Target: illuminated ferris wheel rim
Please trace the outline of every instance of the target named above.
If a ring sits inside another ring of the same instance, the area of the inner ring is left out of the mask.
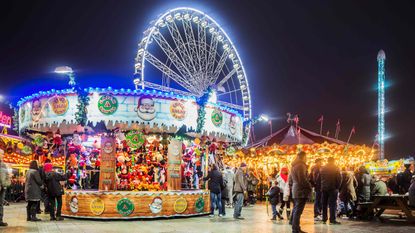
[[[137,89],[146,85],[152,88],[159,86],[158,84],[155,84],[145,81],[145,63],[149,59],[145,56],[152,56],[148,51],[149,44],[151,44],[155,34],[158,33],[164,22],[166,25],[177,20],[186,20],[199,24],[205,23],[204,24],[203,28],[211,28],[208,30],[211,34],[215,33],[215,38],[210,40],[218,40],[216,37],[222,36],[222,40],[217,42],[230,47],[222,54],[229,50],[229,51],[225,59],[229,59],[233,62],[234,66],[231,72],[221,82],[225,81],[226,82],[230,79],[232,75],[237,74],[241,94],[242,106],[230,103],[220,101],[217,103],[243,111],[244,121],[250,121],[252,112],[251,109],[251,102],[249,86],[244,67],[237,50],[227,33],[223,29],[215,20],[205,13],[197,9],[186,7],[179,7],[169,10],[150,23],[150,27],[144,32],[144,36],[140,42],[135,65],[135,75],[139,77],[134,80]],[[179,92],[178,94],[201,96],[207,88],[206,84],[203,89],[195,90],[187,92],[173,89],[174,92]],[[227,56],[232,53],[234,56],[231,58]],[[188,55],[193,55],[190,51]],[[215,57],[213,62],[217,62]],[[200,19],[196,22],[195,18]],[[206,52],[211,52],[209,47],[209,51],[203,51]],[[184,18],[186,14],[188,18]],[[209,31],[213,29],[213,33]],[[194,45],[197,46],[200,48],[197,44]],[[217,52],[215,47],[215,53]],[[223,64],[221,68],[223,70]],[[221,69],[220,72],[224,72]],[[185,79],[187,77],[181,77]],[[218,80],[214,80],[215,83]]]

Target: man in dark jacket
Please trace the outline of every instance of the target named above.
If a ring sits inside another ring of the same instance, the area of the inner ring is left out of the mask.
[[[244,219],[241,215],[241,214],[244,198],[247,194],[247,182],[246,173],[247,167],[245,163],[241,163],[241,166],[237,170],[234,177],[234,191],[236,196],[236,200],[234,210],[234,216],[232,216],[236,219],[240,219],[240,220]]]
[[[292,216],[292,233],[299,233],[304,232],[300,228],[300,218],[304,209],[306,202],[310,195],[312,190],[311,184],[310,184],[307,173],[306,156],[305,152],[302,151],[298,153],[297,157],[292,164],[292,168],[289,177],[289,184],[292,188],[292,194],[294,201],[294,206]]]
[[[327,215],[327,211],[328,205],[330,210],[330,224],[340,224],[340,222],[336,221],[337,199],[339,191],[341,184],[341,174],[339,168],[335,165],[335,161],[333,157],[329,157],[326,165],[321,168],[320,172],[320,176],[318,177],[318,181],[320,182],[322,194],[322,204],[323,208],[322,211],[323,213],[322,220],[324,224],[327,220],[328,216]]]
[[[272,183],[272,187],[270,189],[267,194],[269,195],[269,201],[271,205],[273,215],[271,220],[276,220],[277,215],[278,217],[279,220],[283,220],[283,218],[279,212],[277,210],[277,206],[279,201],[279,197],[280,189],[278,186],[278,182],[277,181],[273,181]]]
[[[320,221],[321,219],[320,217],[322,208],[321,198],[322,200],[321,193],[321,187],[320,182],[317,182],[317,178],[319,177],[320,173],[321,166],[322,160],[319,158],[315,160],[315,165],[311,168],[310,177],[310,182],[314,188],[315,197],[314,204],[314,220],[316,221]]]
[[[407,164],[404,164],[405,168],[405,170],[403,173],[399,173],[397,176],[397,182],[399,186],[400,195],[401,194],[406,194],[408,191],[411,184],[411,181],[413,174],[411,171],[411,166],[413,165],[409,163],[405,163]]]
[[[214,211],[216,206],[217,207],[219,211],[219,217],[223,217],[222,216],[221,191],[223,186],[223,178],[221,172],[220,172],[215,164],[211,164],[211,170],[208,174],[204,179],[205,181],[208,180],[208,187],[210,191],[211,212],[210,215],[212,218],[214,215]]]
[[[45,175],[45,183],[47,188],[47,192],[49,200],[50,206],[50,219],[51,221],[56,220],[61,221],[65,219],[61,216],[62,200],[62,196],[64,192],[63,188],[59,181],[63,181],[67,180],[67,176],[53,171],[53,165],[50,163],[45,163],[44,167]],[[56,216],[55,213],[55,208],[56,210]]]
[[[50,210],[50,206],[49,199],[47,193],[47,191],[44,187],[42,190],[42,197],[41,201],[43,201],[44,205],[44,210],[45,214],[48,214]],[[39,166],[39,173],[43,183],[45,184],[45,175],[44,166]],[[41,212],[40,203],[39,201],[37,208],[37,213],[40,214]],[[50,159],[46,159],[45,162],[45,164],[50,163],[51,161]]]

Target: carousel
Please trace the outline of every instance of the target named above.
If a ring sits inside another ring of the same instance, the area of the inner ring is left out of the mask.
[[[310,167],[314,165],[314,161],[318,158],[325,160],[329,157],[335,158],[337,164],[340,168],[344,168],[352,171],[359,167],[376,158],[377,152],[373,146],[369,147],[365,145],[357,145],[319,134],[301,127],[298,123],[287,121],[290,123],[285,127],[257,142],[252,144],[245,148],[240,150],[230,150],[224,158],[224,163],[231,166],[236,166],[243,161],[256,172],[261,174],[266,177],[278,171],[283,167],[289,167],[299,151],[304,151],[307,155],[308,163]]]
[[[134,89],[125,89],[81,87],[77,84],[75,75],[70,67],[59,67],[54,71],[69,76],[69,89],[42,91],[23,98],[18,103],[19,134],[31,137],[36,143],[34,150],[43,159],[65,157],[64,171],[69,177],[63,199],[63,215],[67,217],[105,219],[158,218],[205,215],[210,212],[210,194],[202,179],[211,163],[222,164],[223,155],[229,146],[246,143],[251,115],[250,96],[244,68],[236,49],[226,33],[213,19],[203,12],[189,8],[175,8],[161,15],[150,24],[138,46],[135,68]],[[48,143],[48,153],[39,152]]]

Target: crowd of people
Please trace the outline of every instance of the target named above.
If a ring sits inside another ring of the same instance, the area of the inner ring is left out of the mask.
[[[34,160],[30,162],[29,167],[25,176],[24,183],[15,178],[13,178],[9,168],[3,161],[1,152],[0,155],[0,226],[7,226],[7,222],[4,222],[3,217],[6,192],[10,190],[16,200],[24,199],[27,203],[26,209],[27,215],[27,221],[37,222],[42,220],[37,217],[37,214],[41,213],[40,206],[42,200],[44,203],[44,212],[50,215],[50,221],[61,221],[65,219],[61,216],[62,202],[62,196],[64,193],[63,182],[68,179],[68,175],[56,172],[51,161],[47,159],[44,164],[38,167],[38,161]],[[11,185],[14,188],[10,189]]]
[[[284,220],[284,210],[294,232],[302,232],[299,222],[307,201],[314,201],[314,217],[315,223],[342,224],[338,221],[339,217],[354,219],[362,219],[369,216],[365,216],[364,204],[371,202],[376,195],[399,194],[409,194],[409,205],[415,206],[415,179],[413,163],[405,164],[405,171],[395,176],[385,177],[378,175],[371,175],[363,165],[354,171],[338,167],[334,158],[330,157],[325,161],[318,159],[314,162],[314,166],[309,169],[307,162],[307,155],[301,151],[290,166],[282,167],[279,171],[275,171],[268,177],[261,176],[249,170],[244,162],[239,167],[234,169],[227,167],[221,173],[215,165],[211,166],[210,171],[204,179],[208,181],[208,187],[211,192],[211,216],[214,216],[214,211],[218,208],[220,217],[225,216],[225,207],[234,207],[233,218],[238,219],[244,219],[241,215],[243,205],[254,204],[256,200],[264,200],[267,196],[272,210],[272,220]],[[291,202],[294,206],[291,212]]]
[[[233,168],[226,166],[222,172],[216,164],[212,164],[207,175],[203,178],[207,183],[210,191],[211,207],[210,217],[214,216],[215,210],[218,210],[218,217],[226,216],[226,207],[233,207],[233,217],[238,220],[243,220],[242,211],[244,206],[255,204],[257,200],[268,200],[272,210],[272,220],[283,220],[285,215],[292,227],[293,232],[303,232],[300,227],[300,219],[305,206],[308,201],[314,201],[314,217],[315,223],[341,224],[337,219],[342,216],[352,219],[363,218],[362,204],[371,202],[373,196],[397,193],[409,195],[409,205],[415,207],[415,186],[414,163],[405,164],[405,171],[396,175],[387,178],[377,175],[370,175],[368,170],[363,165],[354,172],[337,166],[334,158],[328,158],[326,162],[319,158],[314,162],[314,166],[309,169],[307,162],[307,157],[304,152],[300,152],[290,166],[282,167],[279,171],[275,171],[268,177],[261,176],[248,169],[247,164],[242,162],[239,167]],[[8,187],[14,185],[16,189],[23,190],[24,197],[16,193],[15,198],[25,199],[27,203],[27,221],[41,221],[37,216],[40,211],[40,201],[44,202],[44,212],[50,214],[50,220],[63,220],[61,213],[64,182],[69,178],[69,174],[62,174],[55,171],[50,160],[39,166],[37,161],[31,161],[25,176],[25,184],[21,183],[18,179],[13,179],[10,175],[9,169],[3,161],[0,152],[0,226],[8,226],[3,220],[3,203]],[[293,207],[291,212],[291,203]]]

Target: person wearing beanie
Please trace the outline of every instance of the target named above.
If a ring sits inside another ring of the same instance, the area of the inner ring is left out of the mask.
[[[7,223],[3,221],[4,212],[3,205],[6,191],[7,187],[9,187],[11,183],[10,179],[9,170],[8,166],[3,162],[3,158],[4,152],[1,148],[0,151],[0,227],[5,227],[9,225]]]
[[[47,189],[47,194],[49,199],[50,207],[50,220],[52,221],[56,220],[61,221],[65,219],[61,216],[62,202],[62,196],[64,192],[63,188],[59,181],[65,181],[69,178],[65,175],[61,174],[54,171],[52,163],[45,163],[44,167],[45,175],[45,181]]]
[[[32,160],[29,165],[29,169],[26,174],[25,193],[25,199],[28,203],[27,208],[27,221],[42,221],[36,217],[37,211],[37,207],[41,199],[41,187],[43,184],[39,171],[38,165],[36,160]]]
[[[242,220],[244,219],[241,215],[242,208],[244,200],[244,197],[247,196],[247,180],[246,176],[247,166],[245,163],[241,163],[241,165],[238,169],[235,174],[234,181],[234,190],[236,197],[235,196],[236,199],[233,218]]]
[[[41,201],[43,201],[44,205],[44,213],[47,214],[49,213],[49,200],[47,195],[47,191],[43,188],[42,189],[41,196]],[[45,185],[45,173],[43,165],[41,166],[39,166],[39,173],[42,180],[43,185]],[[37,207],[37,213],[39,214],[41,213],[40,202],[38,202]],[[51,160],[48,158],[46,158],[44,162],[44,164],[51,163]]]

